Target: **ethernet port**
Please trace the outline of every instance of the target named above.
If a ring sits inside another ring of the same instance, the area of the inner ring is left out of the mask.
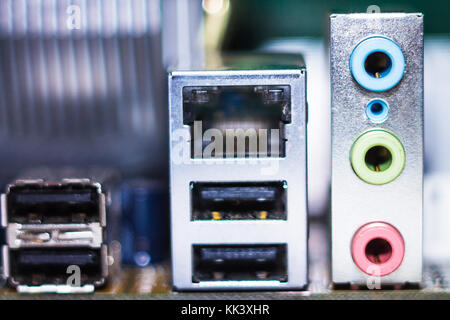
[[[286,220],[287,186],[286,181],[277,181],[273,182],[235,182],[205,183],[195,182],[191,183],[191,198],[192,208],[191,220],[264,220]]]
[[[284,126],[291,122],[291,91],[289,85],[268,85],[264,86],[215,86],[183,87],[183,123],[191,128],[191,158],[213,158],[278,157],[285,157],[285,146],[286,142]],[[210,136],[204,134],[210,129],[215,129]],[[212,142],[216,148],[207,148]]]
[[[272,280],[282,282],[287,282],[287,249],[285,244],[272,244],[268,245],[193,245],[193,282],[196,283],[203,281],[262,281]]]

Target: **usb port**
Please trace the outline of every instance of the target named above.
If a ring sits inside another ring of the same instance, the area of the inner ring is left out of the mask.
[[[9,187],[5,196],[6,201],[7,219],[7,223],[45,224],[64,223],[80,223],[103,222],[105,214],[103,210],[104,206],[104,195],[102,194],[100,185],[93,183],[89,183],[81,180],[77,181],[54,184],[49,184],[38,181],[35,183],[29,182],[23,183],[19,182]]]
[[[194,259],[193,264],[193,282],[196,283],[203,281],[222,281],[273,280],[283,282],[287,282],[287,252],[285,244],[273,244],[269,245],[193,245],[193,255]]]
[[[286,220],[286,194],[287,184],[284,180],[279,182],[225,183],[191,183],[192,213],[192,220]]]
[[[79,268],[80,274],[80,286],[99,286],[103,284],[107,275],[106,246],[97,249],[91,248],[35,248],[9,249],[9,264],[7,268],[9,275],[9,281],[13,286],[32,287],[36,287],[46,285],[66,285],[68,279],[72,272],[68,267],[74,267]]]

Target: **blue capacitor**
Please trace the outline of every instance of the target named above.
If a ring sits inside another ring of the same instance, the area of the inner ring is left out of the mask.
[[[145,266],[163,261],[169,257],[169,204],[168,189],[167,185],[163,182],[144,180],[125,182],[121,188],[122,208],[121,231],[122,263],[130,265]]]

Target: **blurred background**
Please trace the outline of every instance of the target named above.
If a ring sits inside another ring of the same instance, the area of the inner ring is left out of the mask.
[[[157,223],[168,218],[167,205],[154,202],[164,189],[167,197],[168,158],[167,70],[202,68],[220,52],[250,51],[302,53],[305,58],[308,75],[309,124],[308,130],[309,190],[309,205],[311,218],[327,220],[329,216],[330,141],[328,46],[328,17],[330,13],[365,12],[379,8],[383,12],[421,12],[425,14],[425,201],[425,254],[428,259],[450,259],[450,251],[445,247],[450,241],[450,223],[450,112],[450,4],[449,0],[435,1],[407,0],[395,1],[295,0],[56,0],[0,0],[0,183],[4,185],[25,170],[39,166],[99,167],[113,170],[122,177],[121,195],[129,210],[127,234],[140,234],[139,239],[127,244],[131,253],[129,260],[139,265],[151,260],[143,255],[138,244],[152,236],[136,226],[143,223]],[[149,221],[146,217],[149,213],[166,218]],[[134,198],[139,205],[128,204]]]

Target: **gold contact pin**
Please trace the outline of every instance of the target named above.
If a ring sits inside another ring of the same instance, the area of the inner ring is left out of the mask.
[[[29,213],[28,216],[28,221],[31,223],[36,223],[41,221],[41,220],[38,214],[34,213]]]
[[[220,212],[216,211],[213,211],[212,214],[212,219],[215,220],[221,220],[222,217]]]
[[[378,72],[376,72],[375,75],[376,78],[380,78],[380,73]]]
[[[379,166],[376,166],[375,169],[376,172],[379,172],[380,170]]]
[[[268,212],[266,211],[260,211],[259,214],[259,219],[267,219]]]

